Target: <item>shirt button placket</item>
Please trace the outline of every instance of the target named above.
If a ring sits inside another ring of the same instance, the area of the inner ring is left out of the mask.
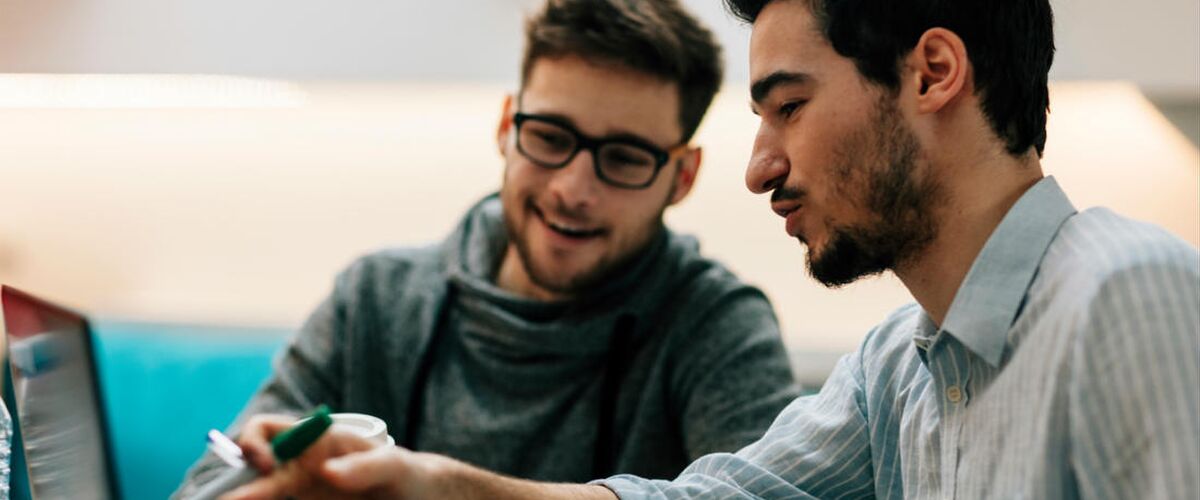
[[[947,354],[957,356],[960,361],[954,365],[959,370],[948,370],[946,383],[942,392],[946,402],[942,405],[945,410],[943,417],[947,423],[946,432],[943,436],[945,459],[944,464],[947,468],[946,482],[943,486],[942,497],[948,499],[958,499],[958,493],[957,483],[960,454],[959,445],[962,431],[963,406],[966,401],[965,384],[969,377],[969,357],[963,347],[956,343],[949,343],[946,347]]]
[[[945,391],[945,395],[947,399],[950,403],[957,404],[961,402],[963,394],[961,388],[957,385],[950,385]]]

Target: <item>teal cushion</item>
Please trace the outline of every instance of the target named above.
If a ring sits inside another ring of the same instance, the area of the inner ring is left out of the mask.
[[[101,321],[93,324],[97,339],[98,368],[109,425],[119,486],[125,499],[166,498],[180,483],[186,470],[205,450],[207,430],[225,428],[270,373],[272,356],[285,344],[289,331],[277,329],[194,326]]]

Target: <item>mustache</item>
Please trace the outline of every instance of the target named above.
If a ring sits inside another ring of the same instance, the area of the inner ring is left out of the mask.
[[[529,204],[545,214],[550,214],[559,217],[567,219],[575,223],[584,224],[593,224],[593,218],[587,209],[583,209],[578,207],[572,207],[553,199],[542,206],[531,199]]]
[[[801,200],[807,196],[806,190],[780,186],[773,191],[770,200],[772,203],[782,201]]]

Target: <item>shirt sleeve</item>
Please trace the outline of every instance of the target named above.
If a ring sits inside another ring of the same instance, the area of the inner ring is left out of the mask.
[[[595,482],[607,487],[624,500],[639,499],[712,498],[733,499],[774,498],[851,498],[872,495],[873,476],[860,353],[855,353],[841,359],[819,394],[796,399],[779,416],[760,440],[734,453],[720,453],[707,455],[694,462],[673,481],[643,479],[628,475],[620,475]]]
[[[1193,268],[1159,265],[1145,265],[1116,274],[1103,284],[1089,308],[1074,350],[1069,400],[1072,463],[1082,498],[1193,498],[1200,487],[1200,369],[1200,274]]]
[[[323,402],[337,408],[341,400],[340,365],[342,344],[339,337],[343,320],[336,290],[315,311],[276,359],[272,375],[251,399],[226,431],[228,435],[237,436],[246,419],[253,415],[267,413],[294,415],[302,415]],[[187,472],[184,482],[171,498],[185,498],[219,475],[226,466],[208,450]]]

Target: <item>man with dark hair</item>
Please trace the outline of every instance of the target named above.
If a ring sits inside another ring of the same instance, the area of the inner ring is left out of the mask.
[[[1077,212],[1053,179],[1042,174],[1039,157],[1045,142],[1046,77],[1053,51],[1049,0],[936,1],[932,0],[729,0],[733,11],[751,24],[751,108],[762,118],[745,179],[750,191],[770,194],[771,209],[786,220],[785,231],[808,248],[807,265],[814,278],[832,287],[885,271],[893,271],[916,298],[871,331],[857,351],[841,360],[818,395],[798,399],[782,412],[762,439],[740,451],[703,456],[671,482],[619,475],[589,486],[541,484],[499,476],[438,456],[367,445],[339,433],[321,440],[303,461],[242,491],[240,498],[293,490],[297,484],[318,484],[344,493],[371,491],[390,498],[844,498],[1191,498],[1200,487],[1200,253],[1165,231],[1100,208]],[[280,429],[265,429],[260,440]]]
[[[678,474],[690,461],[710,452],[736,450],[761,436],[773,419],[797,394],[775,317],[765,296],[698,252],[697,241],[664,228],[663,210],[683,199],[693,187],[702,154],[689,142],[721,82],[720,51],[711,33],[674,1],[552,0],[529,21],[519,92],[505,101],[496,139],[506,164],[501,192],[477,203],[446,242],[431,248],[389,250],[364,257],[339,276],[333,293],[315,312],[279,359],[272,377],[246,407],[231,433],[291,419],[323,402],[338,412],[366,413],[383,419],[398,445],[445,455],[517,477],[579,482],[620,472],[662,477]],[[183,497],[221,471],[210,455],[190,470]],[[247,459],[260,467],[273,461],[267,446],[246,448]]]

